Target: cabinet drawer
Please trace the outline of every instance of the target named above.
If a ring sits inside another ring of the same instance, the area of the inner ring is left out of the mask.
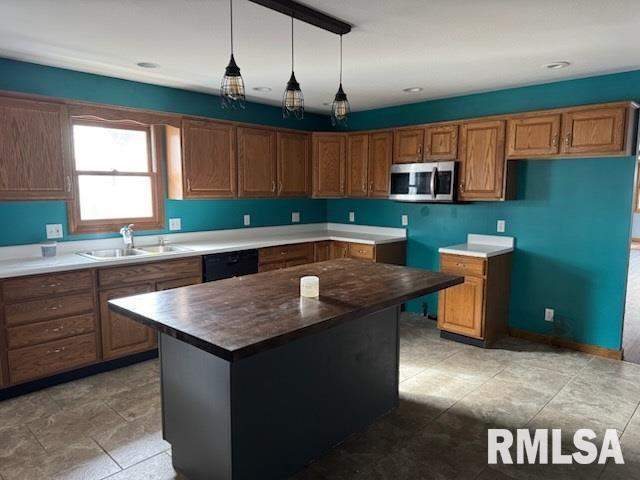
[[[291,260],[287,261],[285,265],[286,267],[287,268],[300,265],[306,264],[313,263],[313,260],[308,258],[298,258]]]
[[[372,262],[375,258],[375,246],[367,244],[349,243],[349,257],[357,259],[371,260]]]
[[[8,326],[35,322],[39,321],[76,315],[91,312],[94,308],[94,298],[91,292],[76,294],[30,301],[20,303],[5,305],[5,319]]]
[[[286,268],[286,262],[282,261],[283,262],[274,262],[260,265],[259,268],[259,272],[264,272]]]
[[[304,244],[290,245],[285,245],[281,246],[264,248],[259,250],[259,263],[265,263],[277,261],[284,261],[304,257],[313,258],[313,243],[305,243]]]
[[[454,273],[462,275],[478,275],[482,276],[485,274],[486,262],[484,258],[456,255],[443,254],[441,257],[441,272]]]
[[[17,383],[49,375],[67,370],[97,361],[96,338],[94,333],[90,333],[43,344],[10,351],[8,357],[10,382]]]
[[[191,277],[169,280],[156,283],[156,290],[160,291],[192,285],[202,283],[202,279],[199,275],[198,277]]]
[[[28,277],[6,280],[3,285],[4,300],[8,303],[25,299],[70,293],[80,291],[92,289],[92,274],[89,270],[56,274]]]
[[[91,332],[95,331],[95,322],[93,314],[87,314],[78,316],[59,319],[14,327],[7,328],[7,343],[9,349],[14,349],[69,337]]]
[[[197,277],[201,276],[201,266],[202,260],[200,256],[192,258],[140,264],[124,267],[108,268],[100,270],[98,274],[99,284],[101,287],[135,283],[140,283],[157,280],[162,280],[174,278],[178,276],[183,277],[192,276]]]

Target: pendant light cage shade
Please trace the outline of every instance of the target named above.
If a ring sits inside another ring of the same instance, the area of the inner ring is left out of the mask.
[[[283,117],[287,118],[292,115],[299,120],[303,118],[304,114],[304,98],[299,84],[295,76],[294,69],[294,18],[292,15],[291,20],[291,64],[292,70],[290,78],[286,85],[283,96],[282,105]]]
[[[292,73],[284,92],[282,104],[283,108],[283,117],[287,118],[292,115],[298,119],[302,119],[304,115],[304,99],[303,94],[293,72]]]
[[[221,108],[245,108],[245,86],[238,66],[235,61],[234,55],[233,32],[233,0],[230,0],[230,40],[231,54],[229,63],[226,68],[221,83],[220,90]]]
[[[340,79],[339,88],[334,98],[331,113],[331,122],[333,126],[340,125],[346,125],[351,111],[347,96],[343,89],[342,82],[342,35],[340,35]]]
[[[245,104],[245,86],[239,69],[232,54],[228,65],[225,70],[225,74],[222,80],[220,90],[222,108],[244,108]]]

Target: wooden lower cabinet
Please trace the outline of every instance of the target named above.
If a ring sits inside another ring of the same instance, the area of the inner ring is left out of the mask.
[[[156,336],[153,330],[137,322],[131,320],[109,309],[108,301],[114,299],[155,291],[153,284],[143,284],[141,285],[133,285],[110,289],[100,292],[99,296],[102,337],[103,358],[106,360],[120,357],[154,348],[156,344]]]
[[[322,241],[314,243],[314,261],[319,262],[329,260],[331,257],[331,241]]]
[[[275,270],[314,262],[315,258],[315,248],[314,243],[303,243],[299,244],[294,244],[263,248],[259,250],[259,272]]]
[[[472,338],[481,342],[484,346],[488,346],[507,333],[508,311],[512,253],[486,258],[444,254],[440,255],[441,272],[465,276],[465,283],[440,291],[438,301],[438,328],[444,331]]]
[[[330,259],[349,258],[349,244],[346,242],[332,241],[330,247]]]

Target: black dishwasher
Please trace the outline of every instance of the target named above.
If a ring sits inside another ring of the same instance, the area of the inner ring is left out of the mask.
[[[256,273],[258,272],[258,249],[240,251],[206,255],[203,258],[203,280],[206,282]]]

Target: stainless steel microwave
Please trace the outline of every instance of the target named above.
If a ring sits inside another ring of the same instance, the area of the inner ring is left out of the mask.
[[[390,199],[398,201],[415,202],[451,202],[455,201],[457,174],[457,162],[453,161],[435,162],[392,165],[390,173]]]

